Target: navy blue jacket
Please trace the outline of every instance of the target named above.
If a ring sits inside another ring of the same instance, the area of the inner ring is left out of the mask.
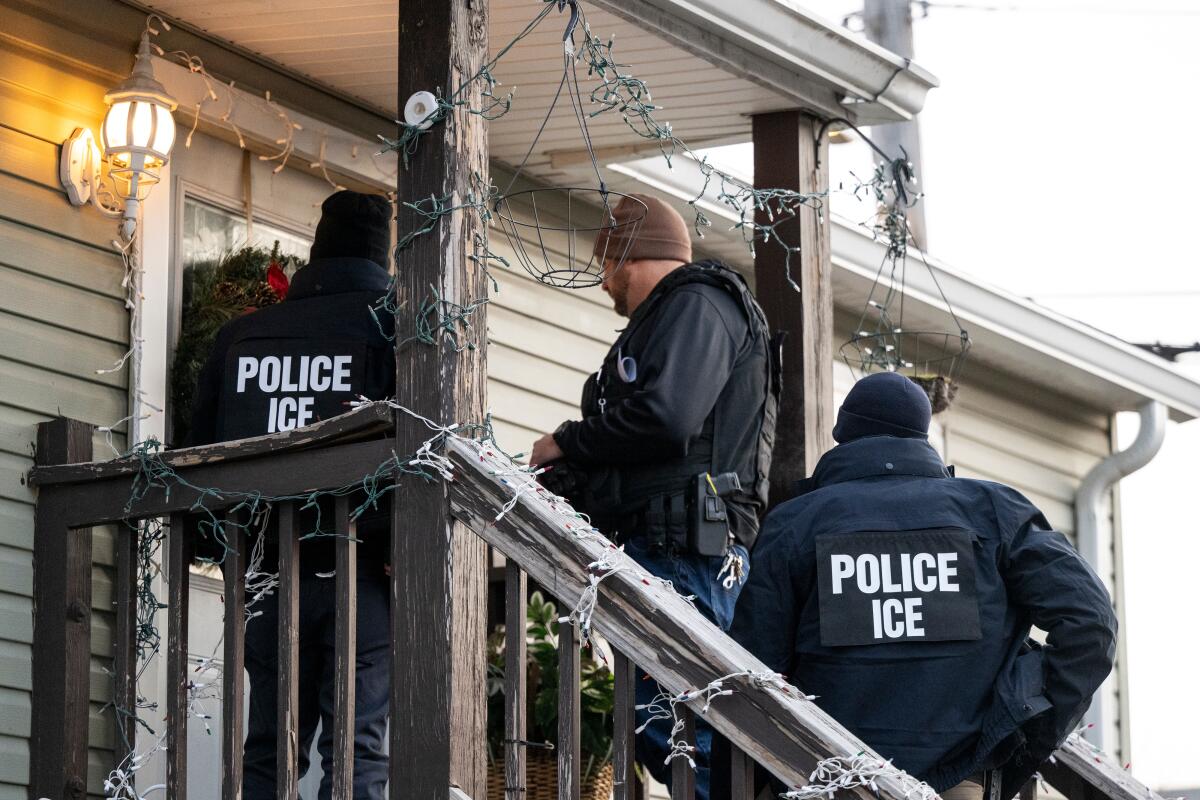
[[[984,769],[1005,767],[1005,785],[1019,787],[1076,726],[1114,661],[1116,622],[1110,599],[1098,577],[1061,534],[1053,531],[1042,514],[1020,492],[996,483],[951,477],[935,450],[925,440],[878,436],[855,440],[827,452],[817,465],[808,492],[779,506],[768,516],[753,554],[754,568],[739,601],[730,635],[808,694],[817,695],[816,703],[887,759],[941,791]],[[978,639],[951,641],[900,641],[842,646],[822,646],[816,536],[928,529],[965,531],[973,548],[979,617]],[[1045,647],[1027,641],[1032,624],[1048,633]]]
[[[285,300],[232,320],[222,327],[197,382],[189,446],[260,435],[308,424],[351,410],[347,403],[362,395],[380,401],[395,395],[395,361],[391,338],[395,320],[386,310],[373,314],[370,308],[385,295],[390,286],[388,272],[367,258],[318,258],[296,272]],[[365,510],[358,520],[359,562],[379,571],[389,556],[390,499]],[[332,571],[335,560],[332,537],[320,537],[302,542],[301,565],[304,573]],[[301,512],[298,529],[303,536],[320,527],[327,532],[333,521],[333,503],[325,497],[316,509]],[[259,355],[280,362],[286,354],[288,367],[275,369],[268,377],[265,364],[252,375],[241,375],[242,361]],[[213,559],[223,558],[224,548],[204,542],[202,537],[197,543],[198,556]],[[267,541],[266,564],[276,564],[275,540]],[[351,496],[352,509],[362,500],[360,495]],[[364,464],[364,475],[376,466]],[[310,369],[300,369],[301,364],[315,363]],[[339,353],[346,361],[338,368]]]

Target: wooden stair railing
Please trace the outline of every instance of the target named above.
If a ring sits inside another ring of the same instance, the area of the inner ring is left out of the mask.
[[[179,476],[165,485],[144,486],[140,457],[90,462],[92,426],[61,418],[39,426],[37,459],[28,481],[39,490],[35,513],[33,690],[31,720],[31,798],[83,798],[87,792],[91,557],[91,526],[168,517],[164,564],[168,581],[166,654],[166,796],[172,800],[185,800],[187,793],[187,711],[194,670],[187,662],[190,543],[184,533],[184,516],[200,498],[217,515],[241,501],[240,497],[217,498],[202,491],[207,487],[260,492],[266,496],[297,496],[354,484],[394,456],[395,439],[378,437],[391,431],[394,411],[385,403],[375,403],[297,431],[163,453],[156,458]],[[355,613],[354,544],[345,496],[335,499],[338,608],[335,677],[337,683],[335,733],[335,797],[351,799]],[[222,718],[222,798],[240,798],[241,772],[245,547],[233,547],[225,574],[225,613]],[[277,503],[281,534],[293,546],[280,548],[280,719],[281,781],[295,797],[296,718],[298,714],[296,617],[298,604],[295,502]],[[114,652],[114,699],[121,708],[131,709],[136,698],[135,671],[138,526],[124,523],[117,529]],[[116,766],[129,754],[135,732],[129,716],[117,715]],[[241,528],[226,522],[230,543],[239,543]]]
[[[632,728],[631,698],[634,662],[669,690],[678,693],[706,686],[715,679],[739,672],[766,673],[768,668],[716,627],[674,591],[646,575],[634,562],[602,538],[579,534],[580,524],[543,503],[536,488],[519,486],[521,480],[482,462],[478,444],[452,439],[447,448],[456,469],[450,492],[452,512],[508,559],[506,574],[510,604],[507,631],[518,630],[512,598],[523,595],[526,572],[568,608],[577,604],[591,581],[588,565],[603,561],[612,567],[598,584],[592,626],[616,651],[615,759],[617,779],[616,800],[631,800]],[[827,757],[850,759],[871,750],[794,688],[736,678],[724,682],[734,693],[713,700],[703,718],[732,742],[734,800],[748,799],[753,760],[790,786],[806,786],[813,766]],[[1042,769],[1044,780],[1072,800],[1163,800],[1077,736],[1073,736]],[[876,777],[877,793],[863,786],[852,790],[861,797],[912,798],[912,785],[889,774]],[[693,798],[685,759],[674,759],[674,798]],[[509,739],[520,739],[511,732],[522,729],[512,715],[524,709],[524,697],[508,696]],[[519,800],[523,794],[511,781],[505,800]],[[521,645],[520,637],[509,634],[505,642],[510,652]],[[706,701],[697,697],[683,714],[700,711]],[[519,762],[510,745],[507,762],[511,771]],[[508,506],[515,490],[519,495],[512,507],[497,520],[498,512]],[[510,680],[505,689],[520,695],[524,689]],[[560,800],[571,800],[578,795],[560,794]]]
[[[216,513],[237,503],[237,498],[217,499],[198,487],[256,491],[265,496],[293,496],[355,484],[395,455],[393,409],[380,402],[297,431],[165,453],[158,457],[182,479],[167,486],[141,486],[139,459],[90,462],[90,426],[63,418],[40,426],[37,465],[29,477],[36,489],[31,797],[82,798],[86,792],[91,525],[168,517],[169,533],[163,555],[168,576],[166,797],[177,800],[187,797],[188,577],[191,544],[183,533],[183,517],[200,497]],[[778,681],[749,679],[767,669],[680,597],[598,536],[581,534],[581,523],[548,507],[532,480],[507,463],[486,463],[480,444],[451,437],[445,450],[456,470],[450,493],[451,512],[506,557],[506,800],[528,800],[525,767],[524,613],[528,574],[567,608],[575,608],[591,584],[597,601],[590,623],[614,649],[614,800],[636,800],[633,764],[635,664],[671,691],[698,689],[723,676],[732,694],[716,697],[702,717],[731,741],[734,800],[749,800],[755,761],[791,786],[804,786],[814,765],[829,757],[851,758],[870,750],[798,691]],[[278,796],[293,799],[300,776],[296,774],[298,560],[296,502],[277,503],[280,533],[279,695]],[[352,798],[355,598],[353,530],[345,497],[336,500],[337,554],[336,693],[334,798]],[[225,668],[222,707],[222,798],[241,797],[244,547],[238,549],[225,576]],[[1162,800],[1116,766],[1073,739],[1043,771],[1047,780],[1072,800]],[[137,526],[121,525],[117,537],[114,653],[115,699],[128,708],[134,700]],[[578,628],[563,624],[561,635],[557,800],[579,800],[580,790]],[[858,786],[843,793],[878,800],[916,800],[911,781],[892,773],[875,777],[876,790]],[[693,785],[685,758],[675,759],[674,800],[693,800]],[[679,705],[685,740],[690,742],[703,699]],[[131,740],[130,719],[120,718],[118,742]],[[610,567],[598,584],[588,566],[599,561]],[[405,787],[392,785],[391,800],[410,797]],[[227,528],[235,542],[241,529],[230,522]]]

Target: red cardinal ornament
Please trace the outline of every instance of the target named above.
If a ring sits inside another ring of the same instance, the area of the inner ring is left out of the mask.
[[[289,280],[287,276],[279,262],[272,260],[269,266],[267,276],[267,280],[270,287],[281,301],[285,299],[289,288]]]

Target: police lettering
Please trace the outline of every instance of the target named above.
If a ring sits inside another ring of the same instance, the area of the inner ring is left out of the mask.
[[[353,357],[349,355],[281,356],[243,356],[238,358],[237,368],[236,393],[243,393],[256,386],[261,393],[351,392],[351,368]],[[268,433],[291,430],[308,424],[314,420],[314,396],[296,396],[270,397],[267,425]]]
[[[833,595],[843,594],[843,583],[852,579],[858,591],[865,595],[922,592],[958,592],[957,552],[922,553],[899,553],[895,563],[892,554],[863,553],[857,556],[835,553],[830,555],[831,589]],[[924,636],[922,597],[874,598],[871,602],[873,629],[875,639]]]
[[[293,356],[268,356],[260,358],[245,356],[238,358],[237,393],[246,391],[247,381],[257,376],[258,389],[263,392],[351,391],[350,372],[352,356],[348,355],[331,357],[320,355],[315,357],[299,356],[293,370]]]
[[[818,534],[815,542],[822,644],[833,647],[893,644],[912,642],[972,641],[981,637],[978,601],[975,583],[975,536],[968,530],[952,528],[897,531],[873,531]]]

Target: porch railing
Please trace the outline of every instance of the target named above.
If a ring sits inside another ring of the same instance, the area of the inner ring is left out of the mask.
[[[805,786],[814,767],[826,758],[872,757],[871,750],[795,689],[769,676],[765,666],[724,634],[670,588],[648,577],[634,562],[547,501],[528,478],[495,468],[503,457],[472,441],[450,438],[445,453],[455,468],[450,493],[451,512],[506,558],[505,800],[526,798],[524,627],[527,576],[531,576],[584,624],[560,626],[558,765],[558,798],[578,800],[581,786],[579,668],[580,628],[588,625],[614,649],[614,800],[634,800],[633,745],[634,667],[639,667],[672,693],[690,695],[674,706],[683,741],[692,741],[696,713],[730,740],[734,800],[749,799],[755,762],[791,786]],[[298,431],[166,453],[159,457],[179,478],[166,485],[146,485],[140,458],[91,463],[90,426],[62,418],[39,426],[38,459],[29,481],[40,491],[36,510],[31,798],[81,798],[86,794],[91,526],[167,517],[166,797],[181,800],[187,797],[188,581],[191,545],[182,518],[201,499],[210,511],[223,512],[236,503],[199,487],[260,491],[263,496],[291,497],[353,484],[395,455],[393,410],[385,404],[373,404]],[[297,797],[297,692],[298,538],[295,501],[277,503],[279,551],[278,797]],[[335,500],[337,591],[333,797],[352,798],[355,643],[355,544],[347,499]],[[225,566],[222,798],[241,797],[245,547],[241,525],[231,518],[225,527],[231,547]],[[1044,778],[1071,800],[1161,800],[1155,794],[1084,743],[1072,740],[1043,771]],[[136,698],[137,525],[118,527],[116,558],[114,668],[116,707],[132,708]],[[870,786],[849,787],[844,793],[889,800],[911,798],[912,782],[884,769]],[[695,792],[686,758],[676,758],[673,799],[692,800]],[[118,742],[134,742],[132,719],[118,715]],[[412,796],[394,780],[389,791],[393,800]]]

